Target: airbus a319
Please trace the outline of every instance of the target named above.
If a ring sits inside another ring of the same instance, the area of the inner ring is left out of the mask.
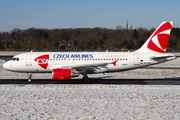
[[[152,35],[146,41],[141,48],[136,51],[132,52],[31,52],[15,55],[12,59],[8,61],[3,64],[3,68],[10,71],[30,73],[28,81],[31,81],[31,73],[52,73],[52,78],[55,80],[67,80],[73,77],[77,77],[81,74],[85,83],[89,83],[90,79],[88,78],[88,74],[94,74],[112,72],[117,72],[135,69],[145,67],[156,64],[175,59],[177,57],[172,54],[167,54],[165,53],[167,46],[169,37],[173,22],[162,22]]]

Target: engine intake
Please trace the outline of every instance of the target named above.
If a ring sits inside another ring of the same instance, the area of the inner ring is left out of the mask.
[[[80,75],[78,74],[74,74],[72,69],[53,69],[52,74],[54,80],[67,80],[71,78],[72,77],[76,77]]]
[[[54,81],[55,80],[67,80],[71,78],[71,71],[73,70],[69,69],[53,69],[52,73]]]

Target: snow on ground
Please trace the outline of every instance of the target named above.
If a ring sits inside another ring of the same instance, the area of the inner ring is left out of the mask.
[[[16,119],[20,120],[29,119],[45,120],[43,119],[53,120],[76,119],[74,120],[85,119],[103,119],[107,120],[128,119],[180,119],[180,86],[176,85],[125,85],[121,84],[117,85],[101,84],[96,85],[92,84],[86,85],[88,84],[57,84],[48,84],[44,85],[40,84],[16,85],[0,85],[0,119]],[[112,78],[165,78],[180,77],[179,70],[167,70],[138,69],[124,72],[100,74],[94,75],[90,75],[90,77],[103,77],[107,76],[108,79]],[[28,75],[25,73],[18,73],[10,72],[3,70],[2,66],[3,62],[0,62],[0,78],[3,79],[9,78],[26,79]],[[180,59],[178,59],[165,63],[159,65],[161,66],[180,66]],[[44,79],[46,78],[51,79],[51,74],[34,74],[33,78],[39,78]]]
[[[77,119],[105,119],[109,120],[114,119],[114,120],[121,119],[178,119],[180,118],[180,86],[166,85],[103,85],[61,85],[27,85],[23,86],[17,85],[0,85],[0,119],[39,119]]]

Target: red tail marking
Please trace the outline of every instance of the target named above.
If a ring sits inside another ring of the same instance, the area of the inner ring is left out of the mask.
[[[47,54],[48,55],[43,55],[36,58],[35,59],[36,62],[38,62],[38,65],[45,69],[47,68],[48,64],[48,60],[46,59],[49,59],[49,55]]]
[[[162,53],[165,53],[165,49],[166,49],[169,37],[169,34],[158,34],[166,30],[171,29],[172,25],[168,22],[167,22],[163,24],[153,35],[150,39],[150,40],[147,46],[148,48],[154,51]],[[152,40],[153,37],[156,36],[157,34],[157,38],[161,47],[160,49]]]
[[[157,46],[154,44],[154,41],[153,43],[151,39],[148,44],[148,48],[154,51],[162,53],[165,53],[165,51],[161,49]]]
[[[110,64],[114,64],[112,65],[116,66],[116,63],[118,60],[115,61]]]
[[[169,35],[167,34],[159,34],[158,37],[159,42],[162,48],[162,49],[166,49],[168,43]],[[166,42],[163,42],[164,41]]]

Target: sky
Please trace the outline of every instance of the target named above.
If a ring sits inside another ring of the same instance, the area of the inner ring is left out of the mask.
[[[119,25],[125,28],[126,17],[128,19],[128,27],[132,26],[134,29],[140,27],[151,29],[152,27],[156,28],[164,21],[173,21],[173,27],[180,27],[180,0],[171,0],[173,1],[167,0],[0,0],[0,32],[9,32],[15,28],[22,29],[26,29],[34,27],[35,28],[56,29],[56,28],[60,29],[65,28],[90,28],[99,27],[111,29],[115,29]]]

